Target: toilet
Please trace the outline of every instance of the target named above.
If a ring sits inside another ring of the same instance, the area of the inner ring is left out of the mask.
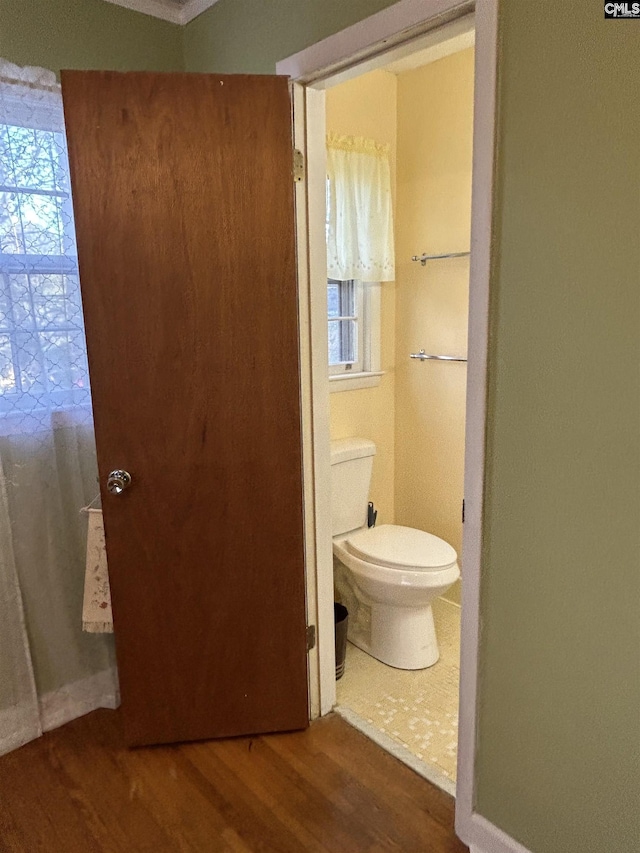
[[[456,552],[447,542],[427,532],[404,526],[385,524],[368,528],[368,497],[376,445],[368,439],[350,438],[331,442],[332,528],[336,595],[349,611],[348,639],[368,654],[393,667],[410,670],[426,668],[436,663],[439,657],[432,607],[433,600],[443,594],[460,576]]]

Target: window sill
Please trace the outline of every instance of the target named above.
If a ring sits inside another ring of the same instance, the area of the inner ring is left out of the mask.
[[[375,372],[364,372],[349,374],[335,374],[329,376],[329,389],[330,393],[355,390],[367,388],[378,387],[380,383],[381,378],[385,373],[381,371]]]

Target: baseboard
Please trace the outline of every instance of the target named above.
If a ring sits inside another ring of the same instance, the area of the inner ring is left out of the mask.
[[[41,722],[34,702],[26,702],[7,709],[0,710],[0,755],[13,751],[28,742],[38,737],[42,734]]]
[[[110,668],[84,679],[77,681],[45,694],[39,700],[42,731],[49,731],[98,708],[116,708],[119,703],[119,691],[117,673],[116,668]]]
[[[456,788],[455,783],[439,770],[420,759],[387,735],[376,728],[350,709],[343,706],[336,706],[333,710],[351,725],[418,774],[437,787],[454,797]]]
[[[532,853],[514,839],[482,816],[474,813],[468,822],[460,822],[456,814],[456,831],[459,836],[469,847],[471,853]]]
[[[45,732],[58,727],[98,708],[116,708],[119,703],[119,689],[116,668],[110,668],[87,678],[77,681],[45,694],[39,699],[37,708],[35,701],[25,702],[10,708],[0,710],[0,755],[8,753],[37,738]]]

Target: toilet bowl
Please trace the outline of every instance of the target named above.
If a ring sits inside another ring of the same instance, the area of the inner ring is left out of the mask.
[[[333,539],[333,551],[338,563],[345,570],[339,583],[350,585],[359,605],[371,609],[368,618],[357,617],[351,620],[350,641],[367,653],[387,664],[400,669],[422,669],[435,664],[439,657],[432,607],[433,600],[443,594],[460,576],[456,552],[448,543],[424,531],[397,525],[383,525],[372,528],[363,528]]]
[[[436,663],[439,655],[432,610],[432,601],[443,594],[460,576],[456,552],[446,541],[424,531],[398,525],[367,526],[367,505],[375,445],[370,440],[355,438],[331,442],[332,488],[332,523],[335,585],[337,597],[349,610],[349,640],[364,651],[388,665],[409,670],[426,668]]]

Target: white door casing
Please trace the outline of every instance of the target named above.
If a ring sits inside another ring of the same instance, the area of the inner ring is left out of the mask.
[[[487,369],[492,209],[494,177],[498,0],[477,0],[476,4],[449,0],[404,0],[278,63],[276,73],[288,75],[294,83],[294,135],[296,146],[306,154],[306,180],[298,192],[298,233],[303,372],[307,387],[303,397],[303,415],[308,421],[303,440],[314,445],[304,449],[307,547],[307,596],[310,620],[317,622],[318,652],[310,661],[310,689],[312,716],[328,713],[335,703],[332,559],[329,498],[330,488],[326,305],[324,100],[323,89],[405,56],[438,39],[437,28],[475,10],[475,73],[469,330],[465,450],[465,518],[463,552],[460,707],[456,801],[456,831],[475,853],[527,853],[524,847],[474,811],[474,771],[476,730],[486,413]]]

